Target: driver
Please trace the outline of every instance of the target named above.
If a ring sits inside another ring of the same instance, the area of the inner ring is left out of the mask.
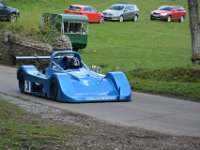
[[[72,67],[75,68],[79,68],[80,66],[80,62],[78,58],[77,57],[73,57],[72,63]]]
[[[73,57],[71,61],[71,65],[72,69],[77,68],[81,67],[80,66],[80,62],[78,58],[77,57]]]
[[[69,69],[73,69],[81,67],[80,66],[80,62],[78,58],[76,57],[69,58],[65,56],[64,56],[62,60],[63,68],[64,70]]]

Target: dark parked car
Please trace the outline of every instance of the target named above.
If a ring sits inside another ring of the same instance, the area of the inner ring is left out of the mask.
[[[103,11],[104,16],[104,20],[114,20],[122,22],[125,20],[130,20],[137,21],[139,16],[139,10],[137,6],[138,5],[132,4],[115,4],[111,6],[110,7]]]
[[[179,20],[180,22],[184,22],[184,20],[186,17],[186,12],[182,6],[162,6],[157,9],[151,12],[150,17],[151,20],[159,19],[160,20],[165,20],[169,22],[173,21],[174,20]]]
[[[20,13],[18,9],[8,6],[4,5],[5,4],[0,3],[0,19],[3,20],[8,20],[12,22],[16,21],[17,19],[20,15]]]

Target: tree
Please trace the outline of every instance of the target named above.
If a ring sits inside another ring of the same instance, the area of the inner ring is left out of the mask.
[[[200,0],[188,0],[188,6],[189,12],[190,24],[192,44],[192,57],[191,59],[192,63],[196,64],[200,64],[200,23],[199,14],[199,10],[198,1]]]

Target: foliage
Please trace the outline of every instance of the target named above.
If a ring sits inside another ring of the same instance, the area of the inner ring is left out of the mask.
[[[48,29],[44,31],[45,30],[41,30],[39,33],[39,34],[42,38],[43,41],[49,43],[50,45],[57,40],[57,39],[60,35],[60,34],[56,29],[52,28],[48,28]]]
[[[56,40],[60,34],[57,30],[52,28],[48,28],[48,29],[44,31],[45,30],[39,30],[39,31],[34,28],[29,28],[27,31],[24,26],[24,25],[7,24],[0,22],[0,30],[1,32],[5,32],[8,31],[13,33],[13,34],[19,38],[23,39],[28,38],[32,40],[38,41],[51,44],[56,41]]]

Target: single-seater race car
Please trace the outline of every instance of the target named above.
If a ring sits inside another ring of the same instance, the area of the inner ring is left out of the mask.
[[[40,96],[52,99],[61,102],[85,102],[108,101],[131,101],[131,89],[128,80],[123,72],[110,72],[105,75],[90,70],[88,66],[84,64],[79,53],[75,51],[58,51],[54,52],[51,56],[37,56],[17,57],[17,59],[45,59],[49,57],[50,61],[49,65],[42,74],[34,65],[22,65],[18,68],[17,73],[17,77],[19,85],[19,88],[22,93],[27,93],[33,95]]]

